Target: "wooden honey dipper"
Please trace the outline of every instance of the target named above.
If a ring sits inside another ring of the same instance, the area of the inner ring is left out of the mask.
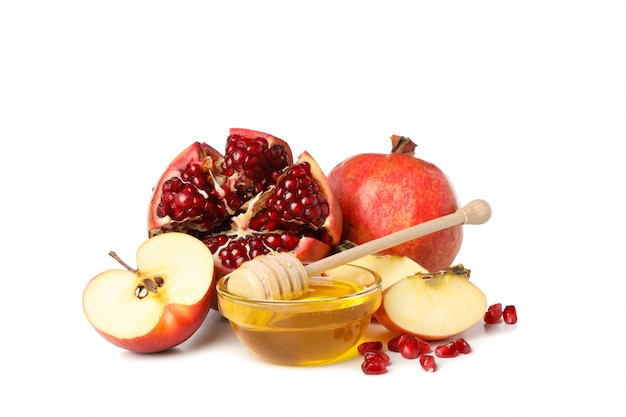
[[[308,277],[318,275],[326,271],[351,262],[367,255],[373,254],[414,239],[451,227],[466,224],[483,224],[491,218],[491,206],[484,200],[478,199],[470,202],[453,213],[421,223],[356,246],[304,266],[292,253],[276,252],[266,255],[257,256],[229,274],[226,288],[232,294],[247,298],[272,300],[273,299],[296,299],[308,291]]]

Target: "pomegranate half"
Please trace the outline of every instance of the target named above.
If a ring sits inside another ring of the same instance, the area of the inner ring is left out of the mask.
[[[301,261],[313,261],[325,257],[339,242],[342,230],[342,214],[329,186],[326,176],[311,155],[305,150],[294,163],[291,149],[287,142],[269,134],[252,130],[232,128],[228,137],[224,155],[206,143],[196,142],[181,152],[169,165],[154,188],[148,215],[148,236],[175,231],[187,233],[203,241],[214,255],[216,276],[221,277],[256,256],[273,251],[292,251]]]

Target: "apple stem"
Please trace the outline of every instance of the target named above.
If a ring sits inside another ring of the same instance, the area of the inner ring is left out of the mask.
[[[131,267],[122,260],[114,251],[110,251],[109,254],[112,257],[126,269],[134,273],[136,273],[139,271],[138,270]]]
[[[138,285],[135,291],[135,296],[141,299],[146,297],[149,292],[154,293],[158,293],[158,288],[163,286],[164,282],[163,277],[157,276],[154,280],[147,278],[142,278],[142,284]],[[138,273],[137,269],[131,267],[120,258],[114,251],[110,251],[109,254],[112,257],[126,269],[134,273]]]
[[[432,278],[439,277],[452,274],[457,275],[463,276],[469,280],[471,273],[470,269],[465,268],[463,264],[456,264],[458,265],[448,267],[441,270],[435,272],[423,273],[419,273],[422,277],[427,278]]]

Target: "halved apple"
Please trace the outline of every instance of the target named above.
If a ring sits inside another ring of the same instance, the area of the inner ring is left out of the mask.
[[[460,333],[468,329],[480,321],[485,313],[487,302],[486,295],[475,285],[469,281],[469,272],[461,264],[435,273],[419,273],[404,278],[398,281],[383,292],[383,299],[380,307],[375,314],[375,318],[385,327],[392,332],[411,334],[425,340],[435,340],[444,339]]]
[[[82,299],[84,312],[89,322],[103,338],[117,346],[135,352],[147,353],[163,351],[178,345],[186,340],[200,327],[210,310],[214,289],[214,262],[210,250],[199,240],[187,234],[174,232],[154,236],[143,243],[136,252],[137,269],[130,268],[112,252],[113,256],[127,269],[111,269],[99,274],[89,281],[83,293]]]

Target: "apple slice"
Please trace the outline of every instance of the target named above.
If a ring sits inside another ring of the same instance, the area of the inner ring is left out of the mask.
[[[381,306],[375,314],[375,318],[386,328],[395,333],[405,333],[413,335],[425,340],[435,340],[444,339],[460,333],[470,328],[482,319],[487,305],[487,300],[483,292],[469,280],[470,271],[461,265],[457,265],[435,273],[419,273],[403,278],[384,291]]]
[[[376,272],[381,278],[381,287],[383,291],[401,279],[419,272],[424,273],[428,273],[428,271],[414,260],[407,256],[377,253],[373,253],[349,262],[351,264],[359,266]],[[326,271],[327,274],[346,280],[351,280],[346,274],[354,273],[354,268],[342,268],[343,265]],[[340,252],[344,252],[357,246],[349,241],[343,241],[336,249]]]
[[[110,254],[127,269],[111,269],[97,275],[88,283],[83,293],[83,310],[89,322],[102,337],[117,346],[134,352],[149,353],[163,351],[178,345],[186,340],[200,327],[210,310],[214,289],[214,261],[210,250],[199,240],[185,233],[172,232],[154,236],[143,243],[136,252],[137,269],[130,268],[112,252]]]
[[[356,265],[375,271],[381,276],[382,290],[385,290],[400,280],[417,273],[427,273],[428,271],[408,256],[376,254],[371,254],[358,259],[350,263]]]

